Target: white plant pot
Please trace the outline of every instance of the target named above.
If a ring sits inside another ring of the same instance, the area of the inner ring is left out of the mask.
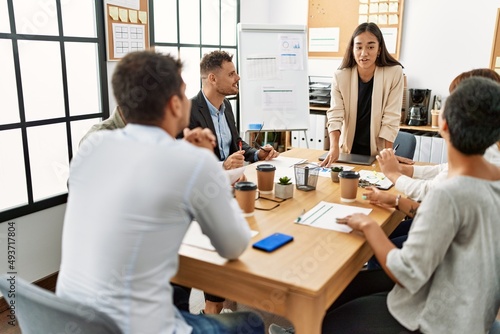
[[[292,198],[293,196],[294,185],[292,184],[286,185],[282,185],[276,182],[274,192],[275,190],[275,197],[285,199]]]

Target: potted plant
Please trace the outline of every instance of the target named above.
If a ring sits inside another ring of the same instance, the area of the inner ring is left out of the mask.
[[[287,199],[293,197],[293,183],[292,185],[291,180],[288,176],[284,176],[280,178],[279,177],[279,181],[275,186],[275,196],[278,198]]]
[[[341,166],[332,166],[331,169],[331,178],[333,182],[339,182],[339,178],[338,175],[342,170],[343,172],[343,167]]]

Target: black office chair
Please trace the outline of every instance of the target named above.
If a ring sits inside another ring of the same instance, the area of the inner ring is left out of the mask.
[[[91,333],[96,334],[121,334],[122,332],[116,324],[113,319],[89,306],[84,305],[77,302],[63,299],[51,292],[43,289],[18,277],[13,280],[9,280],[10,276],[3,274],[0,278],[0,291],[8,303],[15,301],[15,314],[21,330],[22,334],[53,333],[66,333],[71,327],[71,332]]]
[[[396,151],[396,155],[410,159],[413,159],[415,151],[416,145],[416,137],[412,134],[407,132],[399,131],[397,136],[394,142],[393,146],[399,145]]]

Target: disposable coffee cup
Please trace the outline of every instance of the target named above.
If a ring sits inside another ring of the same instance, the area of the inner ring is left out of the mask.
[[[431,110],[431,127],[434,128],[438,128],[439,126],[438,127],[439,110]]]
[[[358,172],[352,171],[341,171],[339,174],[340,188],[341,194],[340,198],[342,202],[353,202],[356,200],[359,181],[360,176]]]
[[[275,172],[276,168],[273,164],[261,164],[256,167],[257,173],[257,182],[260,193],[265,194],[269,194],[273,192]]]
[[[245,181],[243,182],[237,182],[234,186],[234,194],[237,201],[242,211],[244,217],[249,217],[254,215],[255,205],[255,201],[258,195],[257,186],[254,182]]]

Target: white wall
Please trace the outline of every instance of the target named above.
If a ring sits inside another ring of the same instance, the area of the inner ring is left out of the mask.
[[[500,0],[477,0],[473,2],[452,0],[411,0],[405,2],[404,21],[400,62],[405,66],[409,88],[424,88],[431,89],[433,94],[447,95],[450,81],[461,72],[479,67],[489,67],[496,13],[500,5]],[[18,231],[17,252],[17,269],[20,276],[32,281],[57,271],[59,267],[61,233],[65,204],[30,215],[15,219]],[[241,23],[307,24],[308,0],[241,0]],[[309,59],[309,74],[330,76],[340,63],[340,59]],[[6,234],[7,224],[0,224],[0,273],[7,272]],[[109,81],[116,62],[111,61],[108,65]],[[110,90],[110,104],[111,110],[116,106]]]
[[[15,247],[15,271],[17,275],[30,281],[34,281],[58,271],[61,258],[61,238],[63,219],[66,203],[46,210],[22,217],[0,223],[0,273],[4,273],[12,271],[8,266],[8,234],[9,222],[15,222],[15,245],[10,245]]]
[[[417,0],[405,2],[400,58],[400,62],[404,65],[408,83],[408,88],[423,88],[432,90],[432,95],[439,94],[444,97],[448,95],[448,86],[452,79],[462,72],[475,68],[484,67],[489,67],[497,9],[500,5],[500,0],[477,0],[473,2],[461,0]],[[271,0],[266,2],[269,10],[268,21],[258,23],[307,24],[308,0]],[[340,59],[309,58],[309,74],[316,76],[330,76],[340,63]],[[249,23],[262,19],[260,15],[264,11],[250,5],[254,0],[242,0],[242,22]],[[251,9],[248,13],[243,13],[243,4]]]

